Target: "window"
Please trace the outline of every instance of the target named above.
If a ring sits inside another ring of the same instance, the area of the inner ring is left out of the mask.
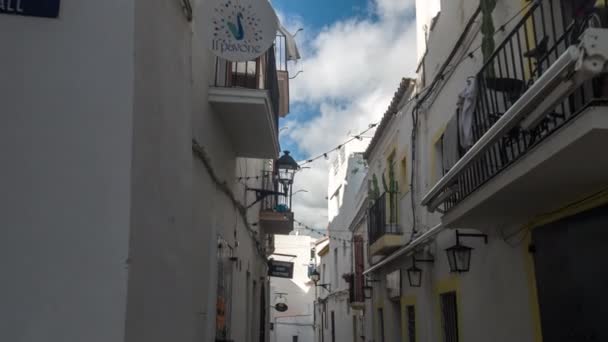
[[[298,336],[293,336],[292,338],[292,342],[298,342]]]
[[[400,175],[399,189],[401,194],[407,193],[409,190],[409,183],[407,167],[407,156],[405,156],[401,159],[400,164],[400,172],[399,177]]]
[[[457,306],[457,301],[456,292],[448,292],[440,295],[441,312],[442,316],[443,340],[445,342],[458,342],[458,329]]]
[[[335,325],[335,312],[333,311],[331,311],[331,330],[332,342],[336,342]]]
[[[326,264],[323,264],[322,267],[322,277],[321,281],[322,283],[326,282]]]
[[[408,342],[416,342],[416,328],[415,307],[411,305],[406,307],[407,330]]]
[[[328,323],[327,310],[327,303],[325,303],[327,302],[323,303],[323,308],[325,329],[329,328],[328,327]]]
[[[336,288],[340,287],[338,285],[339,278],[338,273],[338,248],[334,248],[333,254],[334,258],[334,265],[333,263],[334,269],[332,270],[333,274],[333,286],[337,287]]]
[[[385,342],[384,322],[383,311],[382,307],[381,309],[380,307],[378,310],[378,325],[380,337],[380,342]]]

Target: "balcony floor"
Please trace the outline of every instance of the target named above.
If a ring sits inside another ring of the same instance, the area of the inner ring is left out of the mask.
[[[275,159],[279,154],[278,134],[270,98],[268,91],[244,88],[210,87],[209,92],[209,101],[220,116],[227,133],[231,139],[236,154],[240,157]]]
[[[608,160],[606,149],[608,145],[608,107],[590,106],[559,130],[547,138],[519,160],[486,183],[443,216],[442,220],[445,225],[452,228],[469,228],[487,230],[497,225],[510,226],[529,223],[533,218],[546,214],[604,189],[608,186]]]

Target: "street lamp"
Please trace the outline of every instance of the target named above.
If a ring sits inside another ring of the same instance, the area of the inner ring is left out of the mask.
[[[331,284],[318,284],[318,283],[320,280],[320,275],[317,270],[315,270],[311,273],[310,278],[313,282],[315,285],[315,287],[321,287],[325,289],[326,291],[331,292]]]
[[[317,270],[313,270],[310,276],[310,280],[311,279],[315,285],[320,281],[320,275]]]
[[[409,283],[411,287],[421,287],[422,275],[422,270],[416,266],[416,262],[420,262],[433,263],[435,259],[416,259],[415,254],[412,258],[413,261],[413,265],[407,270]]]
[[[275,165],[276,167],[275,173],[278,181],[281,186],[280,192],[283,192],[285,196],[289,198],[289,208],[293,207],[291,199],[292,195],[292,187],[294,180],[295,174],[300,168],[299,164],[291,157],[289,151],[284,151],[284,154],[277,160]]]
[[[446,249],[447,256],[449,264],[450,270],[452,272],[462,273],[470,271],[471,252],[473,248],[463,245],[459,242],[461,237],[468,237],[483,238],[486,245],[488,242],[488,236],[485,234],[467,234],[461,233],[456,229],[456,245]]]

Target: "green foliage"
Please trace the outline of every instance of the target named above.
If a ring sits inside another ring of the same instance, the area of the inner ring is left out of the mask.
[[[373,184],[372,194],[371,198],[375,201],[376,200],[380,197],[380,193],[377,176],[374,173],[373,177],[372,186]]]

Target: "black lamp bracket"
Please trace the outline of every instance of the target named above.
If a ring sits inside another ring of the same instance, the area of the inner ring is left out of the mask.
[[[325,284],[318,284],[315,286],[320,287],[321,287],[325,289],[326,291],[331,292],[331,284],[327,283]]]
[[[433,263],[436,261],[433,259],[417,259],[414,255],[413,258],[413,262],[415,266],[415,263],[419,262],[426,263]]]
[[[248,206],[247,207],[248,210],[250,208],[265,198],[272,195],[280,196],[284,196],[285,194],[286,193],[269,190],[253,188],[248,188],[245,190],[255,192],[256,198],[256,200]]]
[[[476,238],[483,238],[486,245],[487,243],[488,245],[488,235],[486,234],[476,234],[464,233],[460,233],[457,229],[456,231],[456,235],[457,245],[460,245],[460,239],[461,237]]]

